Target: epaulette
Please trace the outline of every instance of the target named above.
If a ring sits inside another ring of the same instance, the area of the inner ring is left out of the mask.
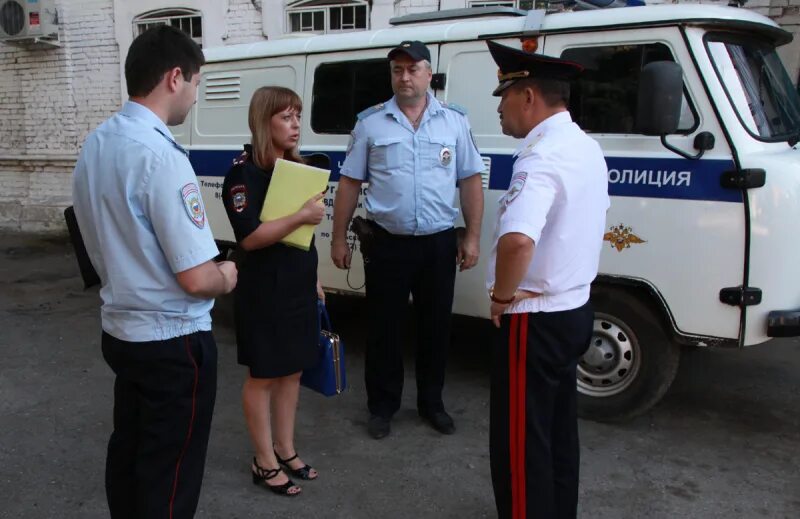
[[[454,103],[450,103],[440,102],[441,106],[445,108],[448,108],[457,112],[465,116],[469,115],[468,114],[467,109],[463,107]]]
[[[357,115],[357,120],[362,120],[371,115],[380,111],[384,110],[384,103],[380,103],[364,110]]]
[[[534,136],[531,140],[524,148],[517,153],[518,158],[524,157],[532,153],[534,149],[539,142],[544,136],[544,132],[541,132]]]
[[[247,151],[243,151],[237,158],[233,159],[233,165],[241,165],[247,162],[249,155]]]
[[[175,148],[188,157],[189,152],[168,135],[159,128],[154,126],[154,129],[173,145]]]

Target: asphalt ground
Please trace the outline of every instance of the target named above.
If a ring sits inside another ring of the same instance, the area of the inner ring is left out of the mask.
[[[364,301],[334,296],[329,305],[334,326],[346,342],[349,391],[329,399],[302,389],[296,436],[300,454],[321,472],[318,481],[304,483],[304,493],[295,500],[277,496],[252,485],[248,471],[252,453],[241,412],[240,393],[244,369],[237,365],[228,299],[221,301],[215,313],[219,360],[218,392],[203,489],[196,517],[209,518],[279,517],[284,518],[478,518],[495,516],[488,462],[489,321],[460,318],[455,319],[445,400],[459,430],[452,436],[441,436],[418,419],[414,406],[413,351],[409,348],[406,366],[407,379],[403,407],[393,420],[391,436],[378,442],[367,437],[363,381]],[[623,425],[581,421],[582,457],[580,518],[800,518],[800,341],[788,338],[741,350],[690,350],[683,356],[678,377],[664,400],[647,414]],[[99,298],[96,289],[84,290],[66,237],[2,233],[0,241],[0,518],[107,518],[103,475],[106,443],[111,430],[113,377],[100,352]],[[413,326],[409,323],[407,340],[412,344]]]

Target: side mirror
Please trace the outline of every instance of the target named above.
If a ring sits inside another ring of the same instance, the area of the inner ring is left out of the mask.
[[[677,63],[669,61],[656,61],[645,65],[641,71],[639,85],[636,123],[638,131],[646,135],[652,135],[659,136],[676,132],[679,124],[683,91],[682,69]]]
[[[689,160],[700,159],[707,150],[713,149],[715,142],[714,135],[709,132],[702,132],[696,135],[694,142],[695,149],[700,150],[695,154],[691,154],[683,150],[678,149],[667,142],[666,136],[677,132],[680,120],[683,91],[682,69],[679,64],[669,61],[659,61],[649,63],[643,67],[640,76],[637,106],[637,119],[636,123],[638,131],[646,135],[659,136],[663,146],[669,150]]]

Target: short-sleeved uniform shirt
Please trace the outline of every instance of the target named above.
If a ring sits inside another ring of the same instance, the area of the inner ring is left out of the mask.
[[[352,134],[348,152],[340,171],[344,176],[369,182],[366,194],[365,207],[369,218],[391,233],[403,235],[429,235],[452,227],[459,212],[455,204],[457,181],[482,172],[485,167],[472,137],[469,123],[464,110],[456,106],[440,103],[429,91],[427,107],[416,132],[393,98],[387,102],[362,112]]]
[[[176,274],[213,259],[218,253],[206,216],[196,177],[184,149],[175,142],[167,126],[151,110],[130,100],[121,111],[106,121],[87,137],[73,174],[73,199],[75,212],[88,254],[102,281],[100,293],[103,302],[101,313],[103,330],[118,339],[131,342],[163,340],[211,329],[210,311],[214,300],[189,296],[177,282]]]
[[[489,260],[487,288],[494,286],[497,241],[507,233],[523,233],[535,242],[534,255],[519,289],[542,293],[540,297],[524,299],[509,306],[505,313],[547,312],[567,310],[579,307],[588,301],[591,283],[597,274],[609,200],[607,189],[607,166],[600,146],[573,122],[568,112],[561,112],[550,117],[531,130],[515,153],[516,158],[508,191],[499,200],[495,238]]]

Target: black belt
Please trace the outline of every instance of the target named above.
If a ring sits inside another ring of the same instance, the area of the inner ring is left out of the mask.
[[[409,240],[414,239],[423,239],[432,237],[441,234],[451,232],[453,231],[453,227],[433,233],[424,235],[416,235],[396,234],[388,231],[373,220],[366,220],[376,234],[381,236],[399,239]]]

